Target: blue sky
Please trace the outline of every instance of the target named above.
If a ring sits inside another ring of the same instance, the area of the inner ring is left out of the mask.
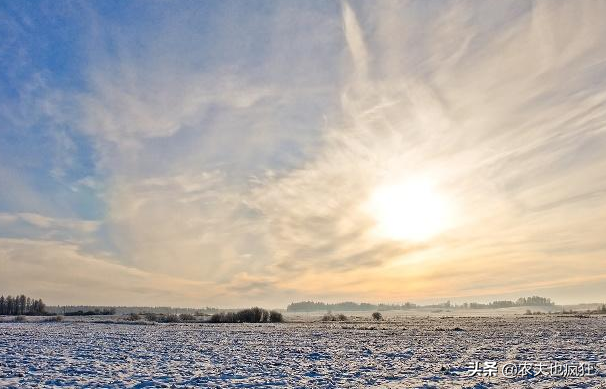
[[[297,299],[399,301],[481,300],[495,297],[543,294],[562,302],[599,300],[606,289],[604,225],[606,221],[606,141],[605,126],[606,32],[600,18],[605,6],[602,2],[554,3],[417,2],[306,2],[180,1],[27,2],[7,1],[0,3],[0,276],[5,294],[26,292],[56,303],[211,305],[239,306],[254,303],[279,306]]]

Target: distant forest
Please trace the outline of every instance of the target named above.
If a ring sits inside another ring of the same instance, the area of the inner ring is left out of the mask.
[[[70,306],[46,306],[41,299],[34,299],[24,295],[0,297],[0,315],[45,315],[49,314],[73,316],[128,314],[132,313],[139,314],[146,313],[167,314],[178,314],[209,315],[222,312],[228,312],[234,310],[207,307],[202,309],[186,308],[158,307],[97,306],[74,305]],[[369,311],[381,311],[408,310],[418,308],[458,309],[490,309],[533,306],[555,306],[551,299],[537,296],[519,298],[515,301],[505,300],[494,301],[489,303],[472,303],[452,304],[449,300],[443,303],[431,305],[419,305],[408,302],[401,304],[376,304],[351,302],[329,303],[309,301],[295,302],[288,305],[287,312]]]
[[[486,304],[474,303],[465,303],[457,307],[467,309],[500,308],[518,307],[529,306],[553,306],[556,304],[550,300],[552,299],[536,296],[531,296],[533,297],[519,298],[515,301],[516,302],[507,300],[494,301],[490,303]]]
[[[170,314],[206,314],[210,316],[211,314],[222,311],[221,309],[208,307],[200,309],[188,308],[158,307],[139,307],[117,306],[104,306],[82,305],[48,306],[40,299],[34,299],[24,295],[12,296],[0,296],[0,315],[54,315],[77,316],[102,315],[117,315],[134,313],[138,314],[143,313]]]
[[[453,304],[449,301],[444,303],[431,305],[419,305],[408,302],[401,304],[377,304],[349,302],[335,303],[332,304],[328,303],[309,301],[291,303],[287,307],[287,312],[307,312],[330,311],[380,311],[403,310],[418,308],[473,309],[490,309],[516,307],[531,306],[553,306],[556,304],[548,298],[535,296],[525,297],[520,298],[515,301],[505,300],[494,301],[489,303],[474,303]]]
[[[35,299],[22,295],[16,296],[14,297],[9,295],[8,297],[0,296],[0,315],[41,315],[46,313],[45,305],[41,299]]]
[[[289,304],[287,307],[287,312],[305,312],[328,311],[378,311],[401,310],[411,309],[419,307],[418,305],[409,302],[402,304],[374,304],[364,303],[346,302],[330,304],[320,302],[304,301],[302,302],[297,302]]]
[[[64,306],[47,306],[46,310],[50,313],[69,316],[74,315],[110,315],[117,314],[117,315],[134,313],[137,314],[149,313],[164,314],[206,314],[210,315],[214,313],[222,311],[221,309],[208,307],[199,309],[189,308],[167,307],[152,307],[114,306],[104,306],[82,305],[69,305]]]

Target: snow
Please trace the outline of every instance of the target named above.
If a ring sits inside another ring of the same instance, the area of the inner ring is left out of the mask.
[[[342,388],[356,387],[407,388],[411,387],[438,388],[531,387],[535,388],[570,387],[598,387],[606,382],[606,317],[565,317],[545,316],[462,317],[392,317],[382,322],[307,322],[276,324],[175,324],[135,325],[95,323],[89,320],[54,323],[0,323],[0,387],[68,387],[139,388],[164,387],[245,388],[249,387]],[[469,362],[491,361],[594,363],[599,368],[596,375],[580,377],[467,377]]]

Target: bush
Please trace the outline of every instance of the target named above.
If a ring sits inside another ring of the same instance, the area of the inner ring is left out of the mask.
[[[155,322],[159,321],[159,318],[157,314],[155,313],[145,313],[144,316],[145,316],[145,320]]]
[[[327,321],[345,321],[347,320],[347,316],[343,314],[333,315],[331,312],[324,314],[321,320],[326,322]]]
[[[194,315],[190,314],[189,314],[183,313],[185,314],[180,314],[179,318],[180,318],[181,321],[192,322],[190,321],[195,321],[195,319]]]
[[[178,315],[174,314],[169,314],[163,317],[162,317],[161,321],[167,323],[177,323],[181,321]]]
[[[267,322],[269,317],[269,313],[265,310],[258,307],[252,307],[254,308],[246,309],[242,310],[236,313],[239,322],[258,323],[263,322]]]
[[[272,310],[269,314],[269,321],[273,323],[277,323],[284,322],[284,319],[282,313]]]
[[[25,321],[27,321],[25,316],[19,315],[15,317],[14,317],[13,321],[17,323],[27,322]]]
[[[372,318],[377,321],[383,320],[382,314],[379,312],[375,312],[372,314]]]
[[[220,312],[214,314],[209,318],[209,322],[214,323],[233,323],[237,322],[235,315],[235,313],[231,312]]]
[[[321,320],[325,322],[330,321],[335,321],[335,317],[331,314],[333,313],[327,313],[323,315]]]
[[[79,311],[65,312],[65,316],[92,316],[98,314],[94,311],[89,311],[77,310]]]
[[[277,322],[283,322],[284,320],[282,314],[276,311],[268,311],[262,308],[254,307],[255,308],[246,309],[236,312],[221,312],[213,314],[209,319],[208,322],[213,323],[254,323]]]
[[[107,316],[109,315],[113,315],[117,312],[115,308],[106,308],[102,309],[96,308],[96,309],[87,311],[81,310],[66,312],[63,314],[66,316],[90,316],[103,315]]]
[[[63,320],[63,316],[59,315],[55,316],[53,316],[45,318],[43,321],[44,322],[49,322],[47,323],[54,322],[62,322]]]
[[[129,321],[137,321],[141,320],[141,316],[139,314],[135,313],[131,313],[127,316],[126,320]]]

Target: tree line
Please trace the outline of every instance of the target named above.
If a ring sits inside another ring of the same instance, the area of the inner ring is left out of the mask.
[[[0,315],[41,315],[46,313],[46,306],[42,300],[43,299],[34,299],[23,295],[13,296],[9,295],[6,297],[0,295]]]
[[[359,303],[352,302],[332,303],[328,303],[309,301],[290,303],[287,307],[287,312],[304,312],[327,311],[380,311],[401,310],[412,309],[418,307],[417,305],[409,302],[402,304],[381,304]]]
[[[403,304],[375,304],[350,302],[334,303],[328,303],[309,301],[295,302],[288,305],[287,312],[307,312],[330,311],[379,311],[402,310],[418,308],[434,308],[455,309],[459,308],[466,309],[492,309],[527,306],[554,306],[555,304],[551,299],[538,296],[532,296],[530,297],[521,297],[515,301],[503,300],[495,301],[487,303],[477,303],[475,302],[459,304],[453,304],[449,301],[444,303],[429,305],[419,305],[408,302]]]
[[[502,308],[518,307],[531,306],[553,306],[556,304],[548,298],[537,296],[532,296],[530,297],[523,297],[519,298],[515,301],[505,300],[494,301],[486,304],[478,303],[464,303],[461,308],[468,309],[479,309]]]
[[[221,309],[212,307],[198,308],[188,308],[157,306],[150,307],[142,306],[112,306],[90,305],[50,305],[45,308],[50,313],[64,315],[68,316],[71,313],[77,313],[81,311],[85,314],[112,314],[121,315],[133,313],[142,314],[148,313],[165,314],[190,314],[194,315],[203,313],[211,315],[210,314],[221,311]]]

